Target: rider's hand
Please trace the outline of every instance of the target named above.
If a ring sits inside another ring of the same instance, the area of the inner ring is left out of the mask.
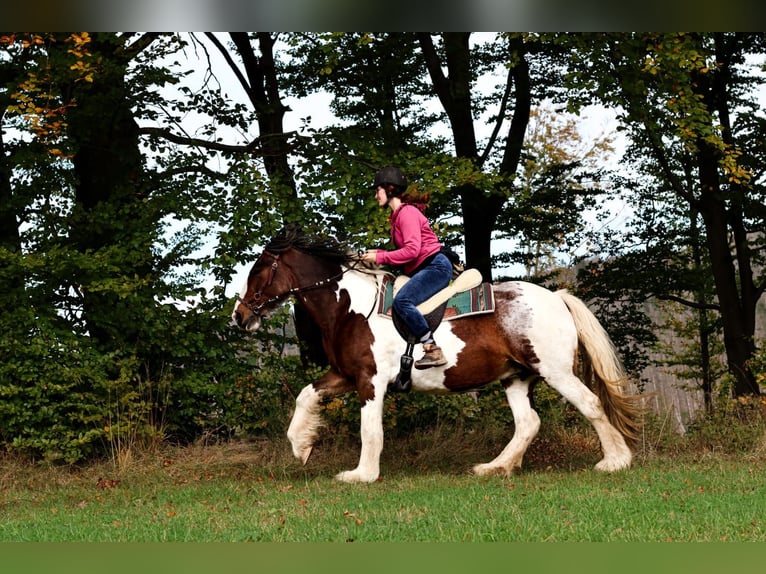
[[[370,250],[362,253],[361,257],[363,261],[371,263],[376,263],[377,251],[378,250]]]

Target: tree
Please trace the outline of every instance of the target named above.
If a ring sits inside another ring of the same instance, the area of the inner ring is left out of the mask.
[[[497,118],[498,127],[505,118],[508,97],[513,93],[514,101],[513,113],[498,170],[503,179],[499,189],[485,190],[473,183],[462,183],[454,189],[460,198],[465,235],[466,264],[479,270],[486,281],[492,278],[490,251],[491,237],[500,211],[509,194],[508,188],[518,167],[532,103],[531,83],[526,44],[521,36],[508,35],[505,40],[506,44],[505,62],[509,70]],[[490,155],[490,150],[495,141],[491,139],[485,152],[480,156],[474,122],[474,108],[471,86],[476,74],[471,67],[470,33],[442,33],[443,57],[438,54],[431,34],[419,33],[418,38],[433,86],[450,122],[456,158],[466,159],[480,169]]]
[[[182,271],[183,267],[201,261],[190,256],[200,243],[199,231],[223,218],[229,187],[221,184],[222,174],[207,167],[212,154],[232,151],[214,139],[185,137],[183,149],[162,124],[178,126],[190,108],[225,122],[231,106],[217,98],[214,89],[180,91],[188,100],[173,100],[160,90],[178,82],[181,72],[167,60],[185,44],[179,36],[168,34],[99,34],[3,36],[2,91],[4,133],[3,192],[12,199],[3,205],[3,239],[0,248],[0,282],[16,285],[13,297],[3,291],[0,351],[6,359],[0,368],[0,438],[6,448],[73,462],[111,443],[169,433],[180,439],[194,437],[201,429],[220,426],[225,385],[247,370],[247,363],[231,362],[230,355],[238,349],[239,334],[228,329],[227,301],[208,299],[196,273]],[[235,175],[247,174],[240,159],[242,150],[254,152],[247,142],[234,147],[240,155],[224,165]],[[166,233],[169,219],[194,219],[193,226],[174,235]],[[221,261],[226,273],[231,273],[231,261]],[[201,141],[213,152],[199,153]],[[206,256],[205,269],[217,266]]]
[[[602,134],[586,141],[579,132],[575,116],[559,113],[552,108],[534,108],[530,114],[530,122],[515,186],[517,191],[505,204],[498,218],[496,238],[513,241],[518,247],[516,251],[508,251],[495,258],[502,263],[522,263],[526,269],[526,277],[540,279],[554,271],[562,264],[559,260],[561,252],[573,254],[584,240],[582,235],[586,225],[583,214],[596,208],[598,197],[609,192],[604,187],[604,165],[606,156],[613,150],[613,134]]]
[[[402,166],[433,195],[430,216],[443,221],[459,217],[459,238],[464,241],[466,264],[480,270],[487,281],[492,277],[490,247],[498,215],[509,197],[516,192],[513,182],[520,162],[531,105],[550,94],[551,78],[560,72],[558,47],[538,43],[532,36],[509,34],[487,37],[473,45],[471,33],[364,33],[352,34],[305,35],[296,40],[290,86],[300,96],[312,89],[327,89],[334,95],[333,108],[344,124],[320,134],[332,144],[322,152],[330,172],[344,177],[324,180],[352,182],[363,173],[368,181],[375,168],[389,162]],[[503,73],[500,85],[484,90],[477,88],[478,78],[494,77],[499,68]],[[366,225],[368,236],[385,236],[385,222],[379,217],[374,225]],[[369,210],[370,202],[348,189],[343,198]],[[347,208],[334,228],[355,227],[348,217],[360,217]],[[337,203],[326,211],[341,210]],[[434,111],[434,98],[440,107]]]
[[[586,35],[577,39],[590,44],[590,48],[576,52],[585,66],[572,76],[606,104],[622,110],[622,119],[636,146],[651,161],[648,172],[656,183],[657,197],[662,200],[660,192],[671,194],[679,204],[685,204],[686,230],[691,229],[690,220],[698,213],[703,225],[700,231],[715,287],[716,302],[693,301],[684,295],[695,290],[693,285],[657,284],[653,293],[697,308],[704,307],[720,313],[729,370],[735,378],[733,393],[738,396],[760,392],[748,363],[756,348],[754,333],[756,303],[766,288],[766,279],[762,273],[764,252],[764,190],[762,177],[763,153],[763,118],[759,115],[752,85],[760,80],[749,72],[748,57],[763,52],[765,35],[732,33]],[[668,242],[661,243],[663,252],[677,254]],[[659,221],[651,216],[646,223]]]

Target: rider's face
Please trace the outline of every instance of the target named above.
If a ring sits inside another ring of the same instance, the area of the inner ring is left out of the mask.
[[[376,194],[375,196],[378,203],[380,207],[385,206],[388,202],[388,198],[386,194],[385,188],[382,186],[377,186],[376,190]]]

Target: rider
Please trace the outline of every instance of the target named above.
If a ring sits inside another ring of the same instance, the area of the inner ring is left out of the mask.
[[[364,261],[385,265],[401,266],[410,279],[398,292],[393,301],[393,307],[417,341],[423,344],[424,356],[414,364],[415,368],[422,369],[445,365],[446,361],[441,350],[437,345],[427,322],[416,306],[449,285],[452,275],[452,263],[440,250],[442,246],[431,228],[424,214],[425,208],[429,198],[428,194],[417,195],[407,191],[407,179],[397,167],[387,166],[376,172],[372,186],[376,191],[376,198],[380,207],[388,206],[391,210],[390,218],[391,236],[395,249],[390,251],[382,250],[368,250],[361,256]]]

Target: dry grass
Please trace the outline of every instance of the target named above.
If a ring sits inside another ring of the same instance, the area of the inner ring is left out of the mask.
[[[354,468],[358,461],[360,446],[359,437],[334,434],[331,429],[323,428],[307,465],[303,466],[293,458],[286,438],[241,440],[222,442],[203,440],[187,446],[155,445],[147,449],[131,448],[116,457],[80,465],[35,464],[11,455],[0,456],[0,489],[5,490],[23,486],[34,489],[64,488],[73,482],[96,481],[101,478],[155,481],[164,477],[170,480],[209,475],[225,476],[242,474],[292,479],[297,478],[331,477],[340,471]],[[390,476],[435,472],[457,475],[469,474],[473,464],[490,461],[505,447],[513,432],[511,427],[470,430],[450,427],[436,428],[402,437],[387,436],[381,458],[381,473]],[[643,439],[636,454],[637,463],[666,459],[679,460],[697,460],[709,453],[718,456],[753,457],[760,460],[766,456],[766,432],[749,424],[748,436],[728,445],[724,440],[734,434],[732,427],[708,430],[700,437],[684,437],[673,434],[665,418],[659,417],[645,426]],[[591,469],[602,456],[598,437],[586,422],[570,422],[565,425],[545,425],[526,453],[522,471],[556,471],[567,472]]]
[[[157,480],[163,477],[173,480],[204,475],[262,474],[266,476],[290,478],[332,477],[339,471],[353,468],[358,462],[360,443],[355,437],[340,437],[325,433],[320,436],[308,464],[304,466],[294,459],[286,439],[258,440],[237,440],[222,442],[201,441],[192,445],[154,447],[147,450],[132,449],[118,459],[101,460],[79,465],[58,465],[47,463],[35,463],[7,454],[0,458],[0,491],[23,487],[42,490],[64,488],[74,483],[93,482],[100,480]],[[436,429],[407,437],[386,439],[380,466],[387,476],[431,471],[449,474],[467,474],[475,463],[488,461],[496,456],[509,440],[512,430],[465,431],[450,429]],[[566,471],[590,468],[601,456],[596,435],[576,428],[551,435],[542,435],[535,440],[528,451],[524,464],[525,470],[557,470]]]

